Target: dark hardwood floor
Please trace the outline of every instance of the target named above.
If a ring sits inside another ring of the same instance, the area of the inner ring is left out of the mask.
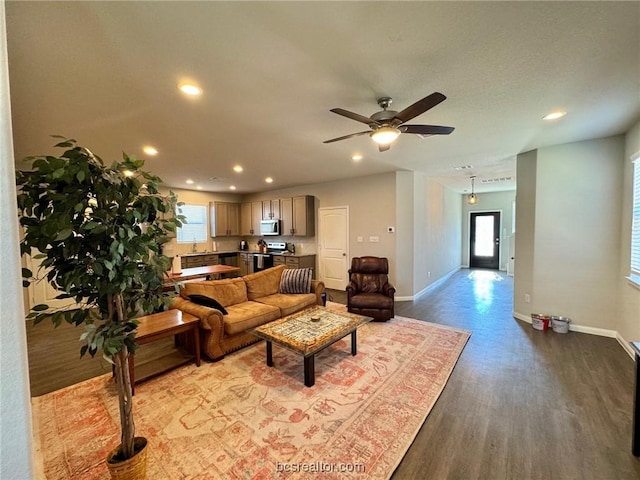
[[[442,285],[414,302],[396,302],[396,315],[409,317],[469,330],[473,332],[443,392],[393,476],[392,480],[419,479],[576,479],[611,480],[640,478],[640,460],[631,455],[631,419],[634,363],[615,339],[571,332],[565,335],[538,331],[512,317],[512,278],[489,270],[462,270]],[[55,330],[46,324],[27,328],[32,395],[39,395],[111,370],[108,363],[99,358],[78,360],[80,330],[65,326]],[[137,355],[137,363],[143,364],[173,345],[171,340],[142,346]],[[346,303],[345,292],[328,291],[333,302]]]

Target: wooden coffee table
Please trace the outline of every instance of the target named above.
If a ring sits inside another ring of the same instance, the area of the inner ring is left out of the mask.
[[[200,318],[181,311],[177,309],[170,310],[136,318],[139,323],[136,332],[135,342],[139,345],[147,344],[170,336],[174,336],[181,333],[192,331],[195,351],[195,363],[199,367],[201,363],[199,333]],[[135,387],[134,367],[135,357],[132,352],[129,356],[129,370],[132,387],[132,393],[135,394]],[[187,359],[181,363],[172,365],[168,368],[154,373],[144,379],[154,376],[191,360]]]
[[[373,318],[345,312],[338,312],[318,306],[282,318],[251,330],[248,332],[266,340],[266,362],[268,366],[273,367],[272,344],[274,343],[304,356],[304,384],[308,387],[314,386],[315,380],[315,354],[348,335],[351,334],[351,355],[357,355],[356,334],[358,327],[372,320]],[[318,321],[312,320],[319,317]]]

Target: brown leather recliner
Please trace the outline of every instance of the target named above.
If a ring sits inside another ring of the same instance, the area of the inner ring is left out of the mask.
[[[347,310],[352,313],[373,317],[375,321],[386,321],[394,316],[394,301],[395,287],[388,282],[388,259],[383,257],[364,256],[362,257],[354,257],[349,272],[349,282],[346,288],[347,296]]]

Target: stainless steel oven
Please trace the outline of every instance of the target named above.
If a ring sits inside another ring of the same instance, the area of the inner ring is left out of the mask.
[[[253,253],[253,260],[254,272],[261,271],[273,267],[273,255],[268,253]]]

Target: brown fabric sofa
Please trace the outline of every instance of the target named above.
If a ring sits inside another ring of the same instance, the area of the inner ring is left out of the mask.
[[[285,266],[281,265],[263,271],[236,278],[188,283],[185,283],[178,296],[174,299],[170,307],[199,317],[201,321],[200,328],[201,352],[212,360],[222,358],[225,354],[256,342],[260,339],[246,331],[311,306],[322,304],[323,283],[315,280],[311,282],[311,293],[285,294],[279,293],[280,282]],[[190,295],[202,295],[217,300],[228,313],[224,316],[221,310],[195,303],[189,300]]]

